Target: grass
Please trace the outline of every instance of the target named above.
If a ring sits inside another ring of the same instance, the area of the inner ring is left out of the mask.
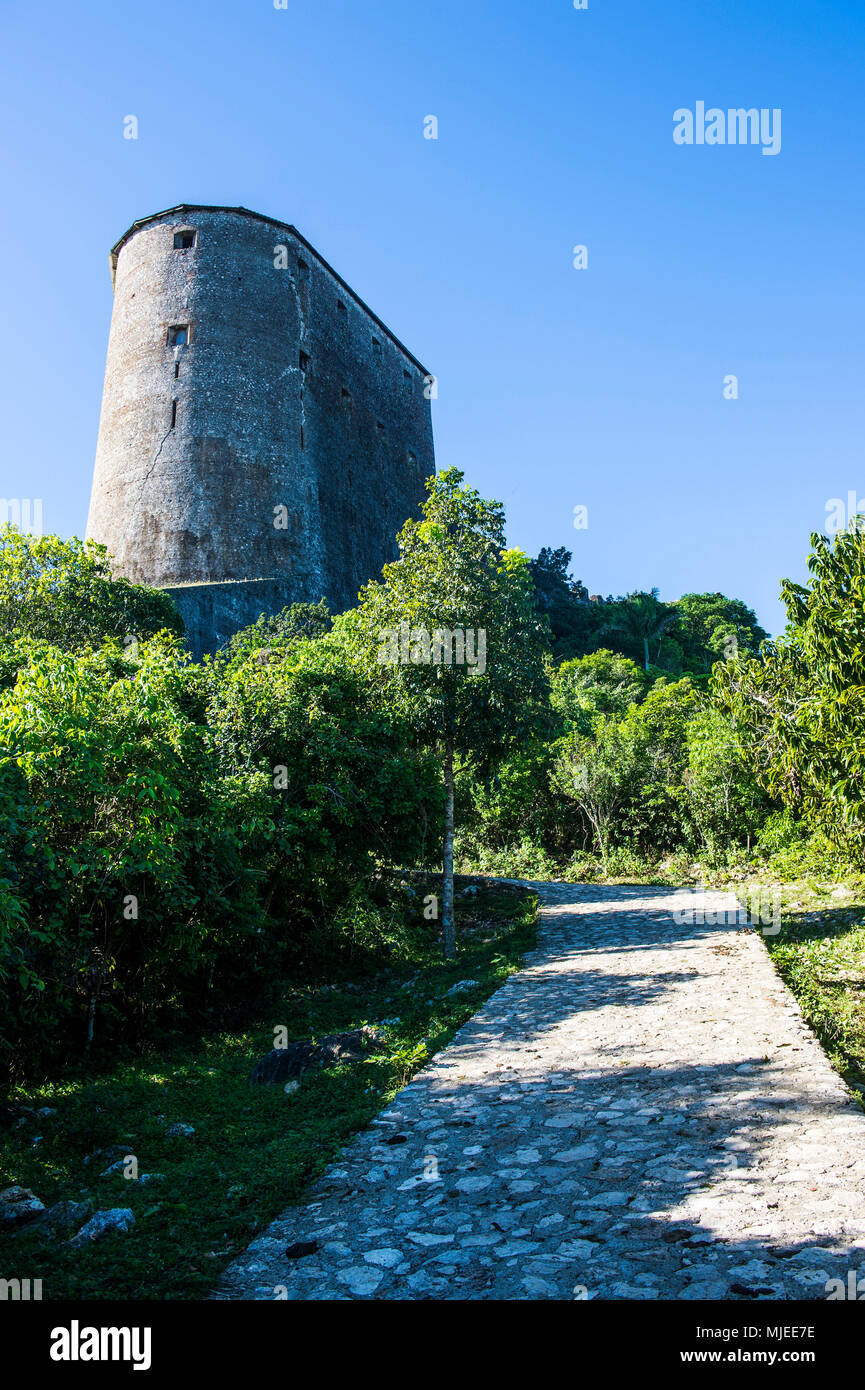
[[[136,1216],[133,1228],[77,1250],[66,1243],[73,1229],[54,1234],[40,1221],[0,1240],[0,1278],[43,1279],[43,1299],[193,1299],[206,1297],[226,1265],[290,1202],[297,1199],[340,1150],[449,1039],[518,965],[535,940],[536,896],[524,889],[482,884],[474,896],[457,896],[458,957],[445,963],[433,924],[374,976],[316,987],[291,982],[275,989],[272,1007],[238,1031],[221,1033],[167,1053],[18,1091],[11,1099],[20,1116],[0,1138],[0,1187],[17,1183],[33,1190],[47,1206],[65,1200],[87,1203],[91,1210],[128,1206]],[[387,1035],[387,1052],[311,1075],[291,1097],[280,1088],[249,1085],[252,1064],[273,1046],[274,1027],[285,1024],[290,1041],[356,1028],[365,1023],[376,1025]],[[100,1174],[118,1154],[84,1163],[93,1151],[113,1148],[137,1156],[139,1181]],[[478,982],[473,989],[448,997],[452,984],[468,978]],[[175,1122],[193,1126],[192,1136],[168,1137]],[[46,1106],[56,1113],[41,1118],[34,1112]],[[144,1174],[161,1175],[144,1184]]]
[[[811,877],[777,887],[781,895],[781,926],[777,934],[763,936],[774,965],[798,1001],[804,1017],[819,1038],[833,1065],[858,1097],[865,1103],[865,884],[857,877],[841,882],[823,882]]]

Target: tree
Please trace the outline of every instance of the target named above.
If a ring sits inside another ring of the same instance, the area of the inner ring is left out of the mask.
[[[762,642],[769,636],[758,624],[754,612],[738,599],[731,599],[718,592],[701,594],[685,594],[671,605],[676,615],[676,631],[684,649],[685,665],[689,671],[708,673],[715,661],[729,658],[738,654],[757,656]]]
[[[545,546],[530,566],[535,588],[537,611],[547,619],[550,625],[553,656],[556,661],[582,656],[599,646],[599,634],[606,620],[604,605],[591,601],[588,590],[581,580],[575,580],[568,572],[572,557],[571,552],[563,547],[554,550]]]
[[[605,648],[583,657],[563,662],[552,677],[551,696],[553,707],[572,725],[585,734],[589,734],[598,714],[623,715],[630,705],[638,703],[646,693],[647,682],[639,666],[629,658]]]
[[[453,900],[454,781],[456,761],[484,770],[538,724],[549,696],[545,660],[549,650],[547,632],[535,609],[534,588],[526,555],[505,546],[503,506],[462,485],[463,474],[452,468],[429,480],[422,521],[409,520],[398,537],[399,559],[384,567],[381,581],[368,584],[361,593],[359,608],[337,618],[334,632],[379,691],[381,700],[407,713],[420,743],[436,752],[444,789],[442,928],[445,956],[455,955]]]
[[[606,875],[608,870],[611,835],[617,813],[629,795],[637,765],[637,756],[634,742],[622,721],[602,714],[597,722],[593,735],[587,736],[574,731],[559,741],[553,782],[562,793],[577,804],[590,823]]]
[[[588,590],[581,580],[574,580],[568,571],[573,554],[564,547],[552,548],[543,546],[535,560],[529,562],[536,589],[536,600],[541,609],[548,610],[563,600],[587,602],[589,598]]]
[[[6,523],[0,530],[0,637],[40,638],[66,650],[84,646],[97,646],[108,637],[128,643],[147,638],[164,629],[180,636],[184,626],[172,598],[164,592],[112,578],[107,548],[78,538],[65,540],[55,535],[31,536]]]
[[[708,851],[715,856],[724,847],[755,835],[770,808],[759,786],[751,759],[738,740],[731,719],[716,708],[701,708],[687,726],[688,765],[685,777],[694,825]]]
[[[746,656],[715,665],[712,690],[721,708],[728,711],[765,789],[852,854],[860,863],[865,861],[865,531],[858,521],[831,540],[815,532],[811,537],[812,552],[808,564],[812,577],[806,587],[785,580],[780,588],[788,613],[788,626],[777,642],[764,642],[759,659]]]
[[[617,607],[616,612],[611,621],[611,631],[618,632],[633,641],[641,650],[645,671],[650,671],[650,642],[660,639],[676,619],[672,609],[660,602],[658,589],[654,588],[649,592],[635,591],[627,595]]]
[[[684,781],[687,764],[687,731],[691,720],[699,708],[698,695],[689,678],[674,682],[657,681],[641,703],[630,706],[622,719],[622,734],[633,750],[634,779],[632,793],[620,810],[618,830],[624,840],[645,852],[670,850],[682,842],[689,832],[686,795]]]

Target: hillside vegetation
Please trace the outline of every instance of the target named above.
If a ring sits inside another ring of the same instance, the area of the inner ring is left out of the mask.
[[[440,932],[445,955],[454,960],[453,867],[508,876],[626,877],[675,881],[857,872],[863,858],[862,720],[865,697],[865,536],[855,527],[831,542],[814,536],[809,586],[783,585],[790,620],[783,636],[770,643],[743,601],[698,593],[664,605],[655,591],[596,601],[568,572],[568,552],[543,551],[534,563],[505,544],[503,507],[479,497],[454,469],[431,480],[423,518],[402,529],[397,559],[346,614],[331,616],[324,604],[297,606],[241,632],[213,659],[191,661],[169,598],[110,578],[109,557],[94,544],[2,532],[0,570],[0,1056],[6,1085],[55,1074],[73,1059],[89,1065],[222,1020],[227,1009],[252,1006],[274,978],[321,981],[368,954],[399,950],[405,933]],[[375,888],[388,868],[427,870],[443,867],[439,890],[409,926]],[[450,665],[437,647],[442,630],[461,637]]]

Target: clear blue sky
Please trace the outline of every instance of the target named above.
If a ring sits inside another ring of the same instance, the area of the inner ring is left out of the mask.
[[[862,103],[865,84],[865,9],[860,0],[591,0],[585,12],[568,0],[298,0],[150,0],[145,4],[7,3],[2,22],[2,262],[7,321],[0,342],[5,399],[0,495],[43,498],[45,530],[84,534],[111,306],[107,249],[135,218],[183,202],[241,204],[294,223],[440,379],[434,413],[438,466],[459,465],[475,487],[507,503],[510,541],[533,554],[544,544],[572,548],[575,572],[597,593],[659,586],[663,597],[716,589],[744,598],[772,631],[780,628],[779,577],[804,577],[810,531],[824,528],[827,498],[864,492]],[[674,110],[706,106],[782,108],[782,151],[774,158],[753,147],[677,147],[672,140]],[[574,505],[589,506],[589,530],[573,530]],[[589,246],[589,269],[572,268],[572,247]],[[138,115],[139,140],[123,140],[123,117]],[[726,374],[739,376],[739,400],[722,399]],[[423,118],[438,116],[439,140],[423,139]]]

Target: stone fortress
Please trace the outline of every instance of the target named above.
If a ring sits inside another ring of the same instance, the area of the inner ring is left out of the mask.
[[[110,253],[114,300],[87,536],[109,547],[116,575],[170,591],[183,616],[194,654],[215,650],[241,627],[292,602],[327,598],[335,612],[354,605],[359,588],[396,555],[395,535],[424,499],[424,480],[435,472],[429,384],[434,379],[293,226],[242,208],[182,205],[134,222]]]

